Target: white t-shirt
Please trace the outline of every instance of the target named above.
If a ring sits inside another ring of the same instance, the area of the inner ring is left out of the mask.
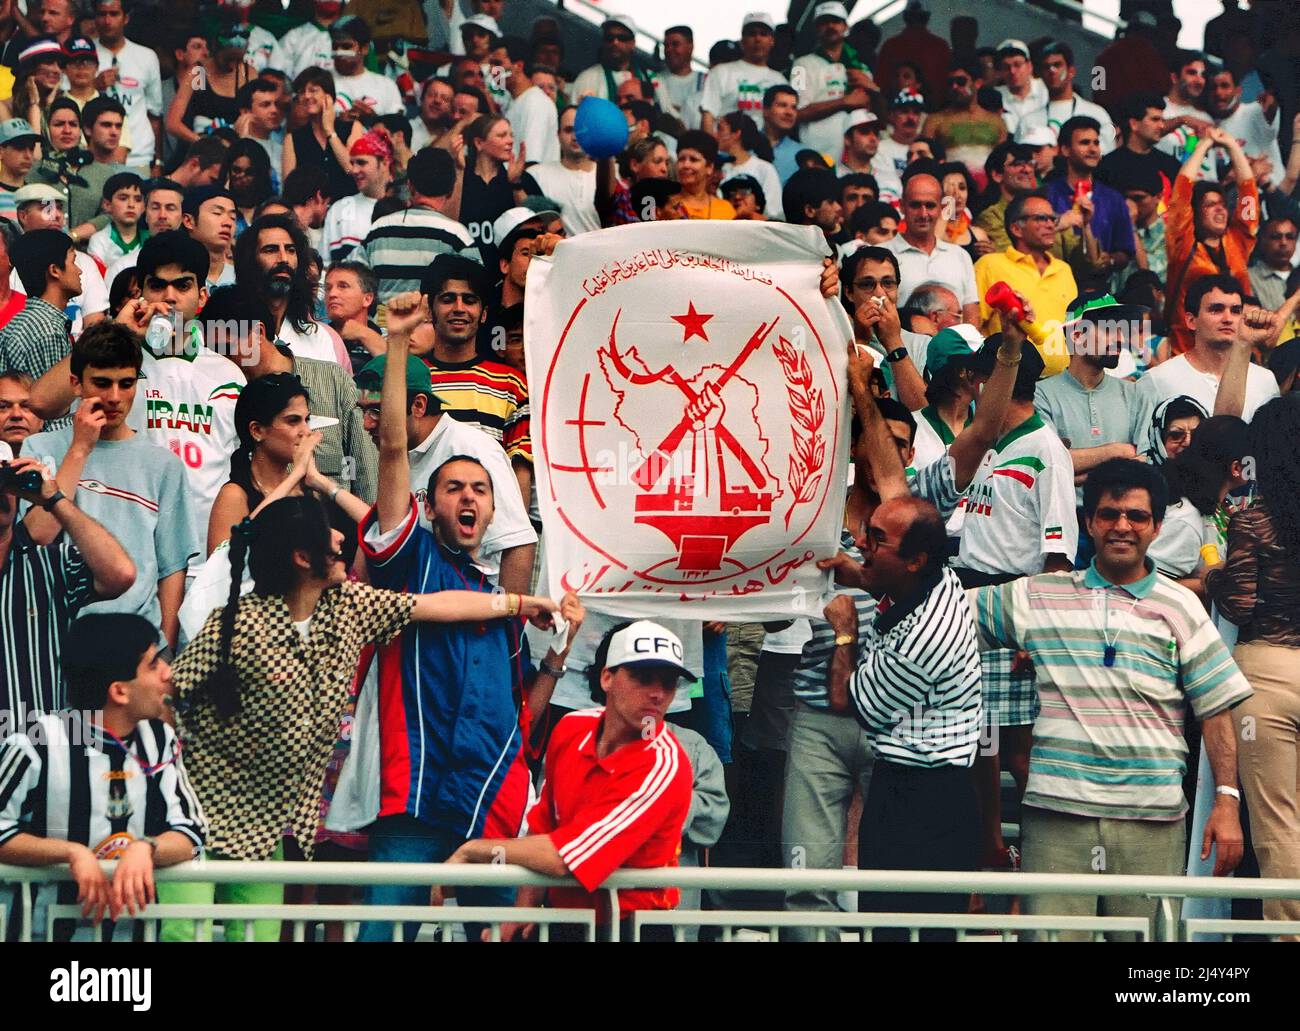
[[[302,71],[309,67],[318,67],[333,71],[333,45],[328,31],[310,21],[288,31],[277,42],[269,59],[269,66],[284,71],[291,81]]]
[[[370,70],[364,70],[355,76],[342,76],[336,71],[332,72],[339,102],[347,109],[351,108],[354,102],[360,101],[369,105],[377,116],[404,113],[404,104],[399,90],[391,79]]]
[[[662,73],[660,77],[667,95],[679,114],[687,129],[696,130],[700,128],[700,105],[706,73],[702,71],[692,71],[680,76],[667,72]]]
[[[1155,564],[1157,569],[1168,576],[1179,578],[1192,576],[1200,564],[1200,550],[1206,538],[1206,520],[1196,508],[1186,498],[1169,503],[1159,532],[1148,548],[1147,555]]]
[[[899,234],[882,245],[893,252],[898,260],[901,273],[898,296],[899,307],[905,306],[913,289],[927,282],[938,282],[946,285],[958,295],[959,304],[964,305],[979,302],[972,262],[968,253],[960,247],[942,240],[936,240],[934,248],[928,255]]]
[[[127,417],[127,424],[149,440],[179,456],[184,464],[200,536],[205,537],[212,506],[221,487],[229,479],[230,457],[239,446],[234,420],[235,404],[247,378],[235,363],[202,345],[193,357],[167,356],[159,359],[145,348],[137,398]],[[195,575],[205,559],[201,555],[190,562],[190,573]]]
[[[1149,445],[1151,420],[1157,406],[1166,399],[1185,395],[1194,399],[1208,412],[1213,412],[1220,379],[1214,373],[1200,371],[1192,366],[1185,353],[1152,367],[1137,381],[1131,405],[1132,419],[1130,438],[1141,451]],[[1252,364],[1248,367],[1246,389],[1242,417],[1247,422],[1251,421],[1257,409],[1280,393],[1273,374],[1261,366]]]
[[[563,225],[569,237],[601,228],[595,205],[596,172],[594,167],[586,171],[569,169],[560,162],[532,166],[527,169],[527,174],[531,175],[543,194],[559,203]]]
[[[1059,134],[1060,127],[1068,120],[1075,117],[1088,117],[1100,122],[1099,134],[1102,154],[1107,154],[1116,149],[1117,143],[1115,128],[1108,113],[1103,107],[1075,95],[1069,100],[1051,101],[1043,108],[1026,115],[1020,121],[1016,138],[1022,137],[1031,128],[1048,128],[1055,134]]]
[[[751,64],[742,60],[720,64],[710,70],[707,75],[700,102],[701,110],[709,113],[716,119],[733,111],[740,111],[748,115],[759,128],[763,129],[763,95],[770,86],[788,83],[784,76],[772,69]]]
[[[521,144],[525,147],[526,160],[530,162],[551,163],[560,161],[560,152],[558,140],[558,113],[556,105],[546,93],[537,86],[533,86],[514,98],[507,115],[513,133],[516,158]]]
[[[721,175],[722,184],[734,176],[747,175],[756,179],[764,193],[765,206],[764,212],[769,218],[784,220],[782,204],[782,185],[778,173],[771,163],[752,155],[744,164],[728,163],[722,166]]]
[[[135,268],[135,261],[140,255],[140,248],[138,247],[129,254],[125,254],[112,264],[108,266],[108,271],[104,273],[104,297],[108,298],[108,291],[113,289],[113,282],[117,277],[118,273],[126,269]],[[85,286],[84,279],[81,286]]]
[[[340,199],[329,206],[322,228],[322,253],[328,265],[346,259],[365,238],[370,228],[376,200],[359,193]]]
[[[150,165],[155,155],[155,138],[149,115],[160,119],[163,115],[161,79],[158,58],[152,50],[126,39],[121,50],[114,55],[100,42],[96,42],[100,72],[113,67],[117,67],[117,82],[106,91],[106,95],[120,102],[126,110],[126,123],[131,133],[131,149],[126,164],[133,167]]]
[[[996,87],[1002,98],[1003,109],[1003,119],[1010,137],[1015,137],[1022,122],[1036,112],[1047,107],[1050,96],[1045,84],[1040,78],[1032,77],[1029,92],[1022,98],[1016,97],[1007,85]]]
[[[498,572],[500,555],[508,549],[537,542],[538,537],[529,519],[513,468],[500,443],[478,428],[460,423],[444,413],[431,435],[408,454],[411,486],[421,524],[432,531],[425,508],[429,478],[439,466],[454,455],[468,455],[481,461],[488,472],[493,486],[494,514],[481,543],[476,564],[490,574]]]
[[[792,64],[791,81],[799,91],[799,107],[843,98],[847,91],[847,74],[843,62],[832,62],[815,52],[800,57]],[[837,160],[843,147],[843,138],[851,112],[843,109],[815,121],[803,122],[800,127],[801,144]]]
[[[1047,555],[1059,554],[1073,560],[1079,543],[1073,467],[1069,453],[1054,430],[1036,414],[1003,437],[985,456],[966,496],[966,510],[957,565],[982,572],[1032,575],[1041,572]]]
[[[350,370],[350,361],[345,365],[346,351],[340,358],[340,348],[335,345],[336,337],[327,326],[313,321],[311,330],[305,334],[299,331],[287,317],[281,325],[276,341],[286,344],[295,356],[344,364],[344,368]]]
[[[1187,142],[1194,133],[1190,127],[1182,126],[1166,134],[1157,145],[1158,149],[1173,156],[1181,163],[1185,160]],[[1212,121],[1207,112],[1199,108],[1166,100],[1163,115],[1167,120],[1179,117],[1188,116],[1207,121]],[[1204,158],[1201,168],[1201,178],[1210,181],[1218,181],[1218,174],[1216,148],[1211,147]]]
[[[907,154],[909,145],[896,141],[890,136],[885,136],[881,138],[877,152],[872,162],[873,168],[880,167],[883,173],[891,179],[900,183],[900,196],[901,194],[901,177],[907,166]]]
[[[270,65],[270,57],[273,52],[277,41],[275,36],[264,28],[254,25],[249,25],[249,39],[245,59],[259,72]]]
[[[80,336],[85,315],[107,312],[109,305],[108,289],[96,263],[89,254],[78,251],[74,259],[81,272],[83,292],[71,300],[65,308],[65,314],[71,322],[70,335],[74,340]],[[25,292],[15,269],[10,276],[10,288],[21,293]],[[138,255],[139,247],[130,256],[134,265],[134,257]]]
[[[1267,157],[1272,163],[1271,179],[1275,184],[1283,177],[1284,167],[1277,136],[1280,114],[1270,126],[1259,103],[1240,103],[1235,111],[1216,123],[1219,127],[1236,139],[1248,157]]]
[[[612,101],[616,98],[609,96],[609,82],[612,78],[615,89],[636,74],[631,70],[607,70],[599,62],[584,69],[576,78],[568,92],[576,104],[588,95]],[[653,89],[655,101],[665,113],[676,116],[678,112],[658,73],[650,72],[647,77]]]

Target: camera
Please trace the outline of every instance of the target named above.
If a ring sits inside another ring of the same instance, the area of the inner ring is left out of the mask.
[[[0,466],[0,491],[25,492],[31,493],[39,491],[43,483],[43,477],[40,469],[15,470],[8,462],[2,462]]]

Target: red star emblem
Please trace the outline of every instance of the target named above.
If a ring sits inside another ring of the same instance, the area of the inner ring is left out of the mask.
[[[705,323],[715,316],[711,314],[703,314],[696,311],[692,302],[690,302],[687,313],[670,317],[682,325],[684,332],[683,343],[688,342],[692,337],[698,336],[708,343],[708,338],[704,328]]]

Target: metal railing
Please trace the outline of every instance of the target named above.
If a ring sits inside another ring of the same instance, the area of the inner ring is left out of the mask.
[[[925,930],[946,929],[960,937],[990,931],[1005,939],[1029,931],[1052,940],[1062,933],[1084,933],[1096,939],[1120,931],[1145,940],[1170,941],[1189,939],[1196,933],[1273,936],[1300,934],[1299,922],[1180,919],[1176,907],[1187,898],[1300,899],[1300,880],[1164,877],[1094,874],[984,873],[730,868],[664,868],[616,871],[599,890],[612,909],[618,889],[675,887],[684,889],[795,893],[807,891],[982,895],[986,898],[1045,895],[1142,897],[1156,903],[1154,927],[1142,918],[827,912],[776,910],[680,910],[636,913],[629,928],[635,940],[650,926],[669,927],[677,938],[698,927],[718,927],[724,940],[734,938],[738,929],[749,928],[776,938],[785,928],[806,928],[819,938],[840,930],[856,932],[868,940],[877,927],[906,928],[913,941]],[[520,867],[503,865],[196,861],[156,871],[158,883],[325,885],[411,885],[461,887],[577,886],[574,880],[547,878]],[[512,907],[371,906],[359,905],[212,904],[152,905],[143,916],[146,937],[154,936],[161,919],[233,921],[248,926],[255,920],[283,921],[294,925],[295,935],[303,936],[307,925],[324,921],[394,921],[449,926],[470,922],[486,924],[491,936],[499,936],[501,923],[531,922],[548,931],[557,924],[578,925],[589,940],[596,934],[595,915],[587,910],[523,910]],[[33,940],[32,885],[68,883],[67,867],[33,868],[0,865],[0,884],[15,884],[20,940]],[[50,918],[77,917],[76,906],[51,905]],[[608,931],[616,939],[620,929],[616,922]]]

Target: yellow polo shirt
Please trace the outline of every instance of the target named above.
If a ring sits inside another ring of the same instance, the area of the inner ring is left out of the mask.
[[[986,336],[1001,331],[1000,315],[984,302],[985,294],[994,283],[1004,281],[1028,300],[1034,311],[1037,322],[1051,330],[1047,341],[1038,348],[1045,364],[1043,378],[1058,374],[1068,366],[1069,358],[1061,325],[1067,317],[1067,307],[1079,294],[1072,271],[1067,263],[1049,255],[1048,267],[1040,274],[1032,256],[1009,247],[1004,252],[984,255],[974,265],[977,290],[980,300],[981,332]]]

